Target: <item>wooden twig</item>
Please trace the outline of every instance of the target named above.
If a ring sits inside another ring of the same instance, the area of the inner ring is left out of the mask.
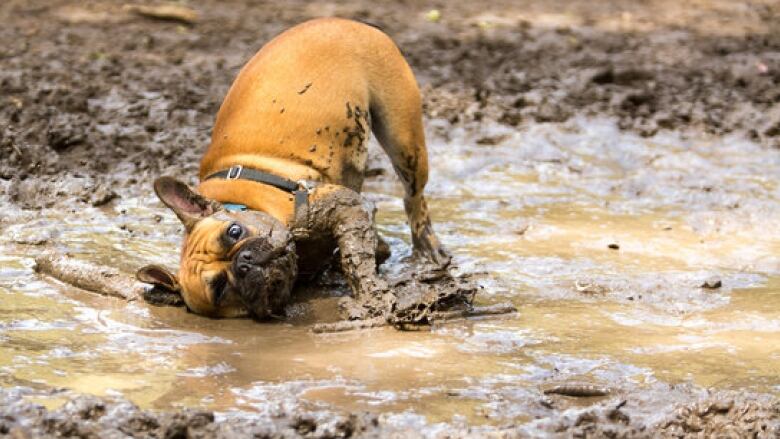
[[[58,252],[47,252],[35,258],[35,271],[52,277],[56,279],[79,288],[107,296],[115,297],[130,301],[136,300],[142,296],[146,285],[137,281],[132,276],[122,273],[114,268],[99,265],[81,260],[75,259],[64,253]]]
[[[501,303],[493,305],[475,307],[468,309],[449,311],[443,311],[437,312],[431,315],[432,323],[437,323],[472,317],[510,314],[518,311],[512,304]],[[312,327],[312,332],[320,334],[329,333],[334,333],[382,327],[391,325],[383,317],[377,317],[372,319],[316,324]],[[409,331],[410,330],[422,330],[422,328],[430,328],[429,324],[402,323],[398,323],[394,325],[397,329]]]
[[[438,311],[433,313],[429,316],[429,320],[434,323],[472,317],[509,314],[517,312],[516,306],[506,303],[500,303],[498,304],[483,306],[478,306],[459,310],[443,311]]]
[[[383,317],[372,318],[372,319],[348,321],[341,321],[333,323],[321,323],[313,325],[311,331],[314,333],[334,333],[381,327],[388,326],[388,322]]]

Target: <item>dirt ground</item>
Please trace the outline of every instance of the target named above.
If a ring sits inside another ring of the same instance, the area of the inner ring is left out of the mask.
[[[579,115],[613,117],[622,129],[649,136],[664,130],[703,132],[707,135],[744,134],[767,149],[780,149],[780,4],[771,0],[645,1],[502,0],[461,2],[277,1],[189,1],[201,17],[193,25],[136,16],[120,1],[7,0],[0,4],[0,167],[0,230],[44,207],[77,211],[80,205],[102,206],[128,194],[150,192],[152,177],[172,172],[193,180],[218,107],[239,68],[263,43],[293,24],[318,16],[335,15],[376,23],[394,38],[414,69],[423,90],[426,118],[446,120],[428,135],[446,137],[452,128],[472,129],[487,121],[520,128],[543,122],[562,122]],[[271,419],[219,419],[207,412],[156,413],[139,409],[126,401],[82,397],[50,412],[24,398],[32,389],[0,388],[0,435],[27,437],[43,435],[193,437],[248,435],[265,436],[347,437],[355,434],[408,436],[377,415],[281,410]],[[676,389],[671,402],[681,407],[674,416],[657,420],[653,432],[630,415],[631,406],[642,406],[643,397],[634,394],[600,403],[574,417],[560,410],[540,427],[546,433],[580,437],[707,436],[717,433],[736,436],[777,437],[780,431],[780,403],[775,399],[736,393],[701,394],[694,390]],[[497,437],[526,436],[529,431],[510,427],[490,431]],[[470,429],[443,431],[453,437],[481,436],[488,432]],[[487,136],[478,141],[487,145],[501,140]]]

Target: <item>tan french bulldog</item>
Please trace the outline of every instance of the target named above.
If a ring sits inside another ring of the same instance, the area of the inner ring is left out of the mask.
[[[344,19],[330,18],[312,20],[289,29],[265,45],[239,73],[219,111],[209,147],[200,165],[200,183],[197,192],[171,177],[158,178],[154,184],[156,195],[177,215],[186,229],[177,276],[154,264],[138,270],[138,279],[181,295],[187,307],[195,313],[221,318],[249,314],[259,319],[278,314],[288,301],[297,276],[315,272],[325,264],[338,246],[341,268],[355,295],[388,293],[388,285],[376,274],[378,237],[373,226],[373,213],[359,195],[365,174],[368,134],[372,131],[390,158],[406,192],[404,198],[415,254],[444,267],[450,260],[433,231],[423,192],[428,176],[427,154],[421,116],[421,98],[413,73],[393,41],[376,27]]]

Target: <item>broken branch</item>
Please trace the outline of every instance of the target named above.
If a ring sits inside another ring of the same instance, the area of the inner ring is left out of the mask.
[[[499,315],[510,314],[518,311],[513,305],[504,303],[494,305],[473,307],[468,309],[435,312],[430,315],[431,323],[437,323],[472,317]],[[365,320],[343,321],[332,323],[315,324],[312,328],[312,332],[318,334],[343,332],[382,327],[390,325],[385,318],[378,317]],[[419,330],[423,327],[431,327],[427,324],[399,323],[395,325],[398,329],[405,330]]]
[[[50,276],[56,279],[79,288],[103,295],[120,298],[129,301],[135,300],[142,296],[146,286],[127,274],[122,273],[116,269],[72,258],[69,254],[58,252],[47,252],[36,257],[34,268],[36,272]]]
[[[460,310],[442,311],[433,312],[429,317],[432,323],[436,323],[442,321],[447,321],[462,318],[496,315],[509,314],[517,312],[517,308],[511,304],[505,303],[484,306],[478,306]]]
[[[387,321],[381,317],[377,317],[372,319],[348,321],[341,321],[333,323],[322,323],[313,325],[311,329],[313,333],[334,333],[373,328],[388,326]]]

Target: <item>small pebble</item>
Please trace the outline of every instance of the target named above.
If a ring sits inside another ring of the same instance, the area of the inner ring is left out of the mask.
[[[595,282],[587,280],[576,280],[574,284],[575,290],[580,293],[588,295],[604,294],[609,292],[608,288]]]
[[[721,287],[722,283],[721,279],[717,276],[712,276],[704,281],[700,286],[701,288],[710,289],[717,289]]]
[[[619,244],[615,243],[611,243],[606,246],[610,249],[617,250],[621,249],[620,248]]]

